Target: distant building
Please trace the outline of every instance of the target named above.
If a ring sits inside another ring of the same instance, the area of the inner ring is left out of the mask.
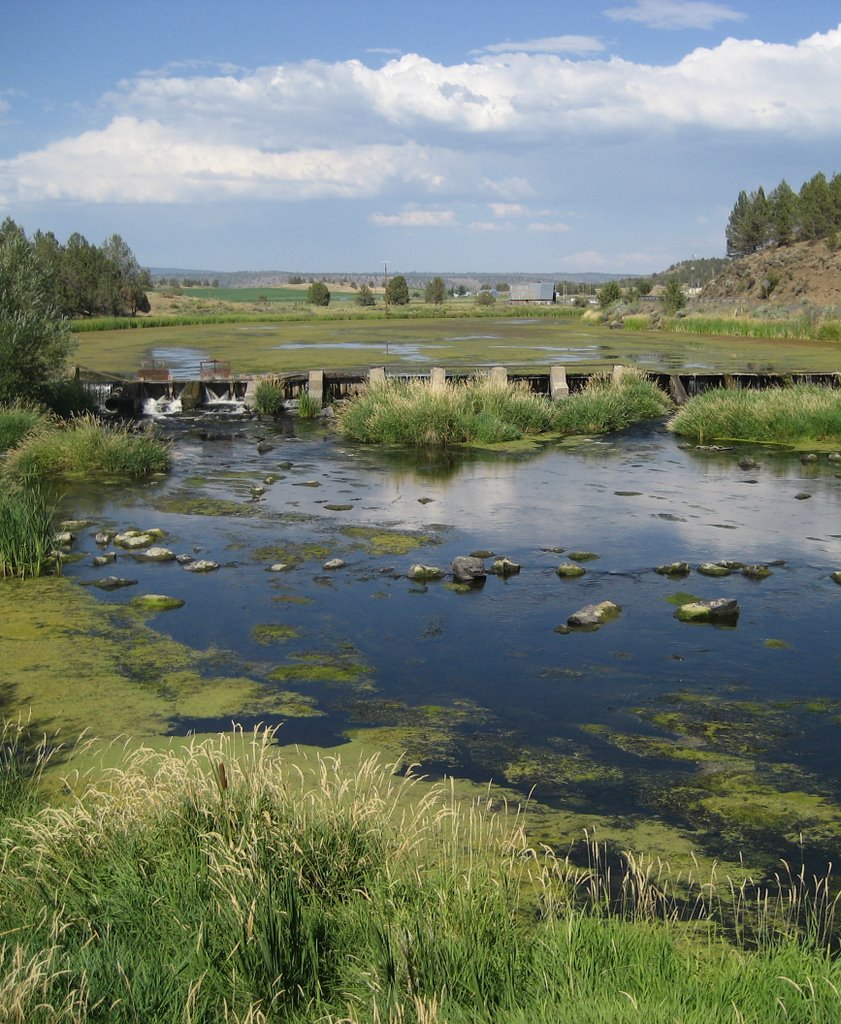
[[[537,282],[533,283],[511,284],[510,295],[509,301],[513,304],[530,305],[540,305],[551,304],[555,302],[555,288],[553,282]]]

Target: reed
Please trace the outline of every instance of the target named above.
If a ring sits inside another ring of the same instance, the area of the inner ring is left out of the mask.
[[[693,398],[683,406],[669,423],[670,429],[699,443],[715,440],[737,440],[796,444],[810,441],[841,442],[841,391],[827,386],[795,384],[786,387],[757,390],[739,390],[719,389],[706,392]]]
[[[37,479],[65,475],[112,477],[137,477],[168,469],[170,465],[169,445],[158,437],[133,433],[128,427],[104,423],[92,415],[86,414],[66,422],[51,421],[39,423],[7,454],[4,467],[7,475],[16,479]]]
[[[548,848],[529,847],[523,813],[488,799],[462,804],[448,785],[429,786],[372,758],[348,769],[337,758],[303,757],[295,767],[273,745],[274,733],[263,729],[190,744],[183,752],[136,750],[100,778],[67,776],[73,799],[4,821],[0,842],[0,1019],[11,1022],[252,1022],[395,1024],[555,1024],[559,1021],[707,1024],[711,1022],[834,1024],[841,1014],[841,967],[834,947],[836,904],[827,880],[785,871],[767,884],[672,874],[666,865],[588,840],[589,865],[580,869]]]
[[[663,329],[673,333],[763,339],[808,340],[839,340],[841,336],[841,321],[834,318],[816,319],[808,316],[767,319],[756,317],[726,317],[695,314],[680,318],[664,318],[660,324]]]
[[[56,557],[53,540],[56,509],[36,482],[18,483],[0,477],[0,561],[0,578],[21,578],[36,577],[60,570],[60,562]]]

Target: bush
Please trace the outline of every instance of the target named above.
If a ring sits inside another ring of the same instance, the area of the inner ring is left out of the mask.
[[[324,282],[312,282],[307,289],[307,301],[312,305],[323,307],[329,306],[331,298],[331,294],[327,286]]]

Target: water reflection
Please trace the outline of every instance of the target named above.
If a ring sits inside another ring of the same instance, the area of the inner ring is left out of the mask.
[[[655,813],[685,825],[698,810],[705,768],[716,765],[717,782],[761,770],[763,786],[779,764],[801,788],[839,793],[841,770],[833,758],[841,716],[841,648],[836,637],[841,591],[829,575],[841,566],[840,482],[827,460],[808,466],[783,451],[751,450],[760,468],[746,472],[737,465],[741,452],[687,450],[659,424],[568,448],[551,444],[518,454],[463,451],[412,453],[349,444],[313,426],[303,434],[286,424],[276,431],[247,423],[215,443],[194,432],[178,435],[174,473],[158,485],[121,491],[77,490],[69,500],[74,513],[119,525],[148,523],[165,528],[169,547],[219,561],[220,571],[199,579],[177,566],[128,562],[140,589],[185,598],[186,608],[156,620],[156,627],[201,651],[216,646],[235,652],[245,672],[314,701],[323,718],[283,716],[285,742],[332,742],[349,727],[387,729],[429,768],[538,787],[541,797],[612,814]],[[488,579],[482,589],[460,594],[440,584],[416,585],[404,575],[416,560],[448,568],[453,557],[478,550],[507,556],[523,566],[519,576]],[[743,610],[736,629],[688,626],[675,620],[670,600],[681,590],[702,598],[735,597]],[[743,577],[667,579],[652,567],[678,559],[697,564],[724,559],[776,564],[765,581]],[[606,599],[621,606],[621,616],[597,632],[562,635],[555,630],[578,607]],[[581,580],[559,580],[555,567],[574,550],[594,553]],[[267,649],[253,638],[259,623],[288,625],[295,635],[280,647]],[[171,721],[173,730],[216,728],[216,718]],[[678,778],[687,789],[686,806],[668,803]],[[90,559],[67,567],[72,577],[91,578]],[[715,813],[704,803],[708,843],[714,848]],[[334,556],[347,563],[339,571],[322,568]],[[117,590],[101,600],[124,603],[129,597]],[[259,453],[256,442],[267,435],[274,447]],[[729,725],[708,729],[725,711]],[[289,564],[284,572],[268,572],[274,562]]]

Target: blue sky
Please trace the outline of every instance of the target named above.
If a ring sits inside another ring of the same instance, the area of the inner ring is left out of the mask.
[[[52,229],[61,240],[77,230],[95,243],[116,232],[126,239],[143,265],[225,270],[375,271],[388,259],[390,271],[653,272],[689,256],[723,256],[725,223],[740,188],[773,187],[784,177],[795,188],[818,171],[841,171],[841,9],[837,3],[742,0],[621,0],[463,3],[333,2],[146,0],[140,5],[117,0],[0,0],[0,217],[11,216],[29,232]]]

